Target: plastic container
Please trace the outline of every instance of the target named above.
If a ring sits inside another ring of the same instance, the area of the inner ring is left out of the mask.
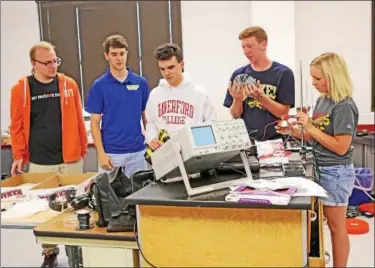
[[[374,184],[373,175],[373,170],[369,168],[355,168],[355,172],[356,178],[355,185],[353,189],[352,193],[349,199],[349,206],[357,206],[362,204],[371,202],[372,201],[370,197],[363,191],[366,191],[370,196]]]

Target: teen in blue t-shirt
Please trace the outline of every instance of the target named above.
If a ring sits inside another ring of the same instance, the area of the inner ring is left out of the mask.
[[[137,171],[149,168],[144,158],[145,144],[145,140],[142,134],[141,119],[145,122],[144,112],[149,95],[150,90],[146,79],[134,73],[125,66],[127,55],[127,44],[125,38],[118,35],[107,37],[104,43],[105,53],[105,57],[109,64],[109,69],[102,76],[95,80],[90,89],[86,105],[86,111],[91,113],[91,130],[97,151],[100,167],[98,172],[110,171],[113,167],[122,166],[125,175],[129,177]]]
[[[283,115],[289,113],[289,109],[295,106],[295,84],[293,72],[286,66],[271,60],[267,57],[266,51],[267,43],[267,35],[264,29],[254,26],[246,29],[240,33],[239,38],[241,42],[245,56],[249,59],[250,64],[236,70],[232,75],[230,79],[230,84],[224,102],[224,106],[230,108],[231,113],[234,118],[242,118],[245,122],[250,137],[260,141],[281,138],[282,136],[275,131],[276,121]]]

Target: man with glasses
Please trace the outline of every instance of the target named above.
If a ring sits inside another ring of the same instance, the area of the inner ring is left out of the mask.
[[[23,172],[24,165],[30,162],[29,172],[82,173],[83,159],[87,152],[87,135],[84,122],[80,93],[76,82],[71,78],[57,72],[57,68],[62,61],[57,57],[53,46],[47,42],[39,42],[30,49],[30,58],[32,66],[32,75],[20,79],[11,90],[11,105],[10,109],[11,119],[10,130],[13,158],[13,162],[11,170],[12,176]],[[57,256],[59,252],[57,245],[42,245],[43,249],[44,261],[42,267],[57,267]]]

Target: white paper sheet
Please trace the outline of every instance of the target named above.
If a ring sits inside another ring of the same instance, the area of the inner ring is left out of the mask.
[[[285,177],[281,178],[274,179],[276,180],[283,184],[295,187],[297,188],[297,192],[292,196],[307,196],[324,197],[328,197],[327,193],[324,188],[315,182],[310,179],[305,178],[301,177]]]
[[[327,192],[321,186],[310,179],[299,177],[281,177],[283,178],[278,178],[270,180],[266,179],[262,179],[250,181],[247,185],[251,187],[259,189],[262,188],[267,188],[271,190],[283,189],[293,187],[297,188],[297,192],[292,196],[304,196],[313,197],[311,196],[320,197],[327,197]]]
[[[7,210],[1,213],[1,218],[3,219],[18,218],[22,218],[31,216],[39,212],[46,211],[50,209],[47,200],[32,200],[28,201],[24,201],[16,204]]]

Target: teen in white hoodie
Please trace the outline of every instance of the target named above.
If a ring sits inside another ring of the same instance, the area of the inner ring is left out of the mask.
[[[153,55],[157,61],[160,71],[164,79],[161,79],[158,86],[151,91],[145,112],[147,121],[146,130],[146,141],[152,149],[156,149],[161,145],[158,139],[158,129],[166,129],[170,135],[181,129],[186,125],[197,124],[216,120],[216,112],[205,89],[200,86],[195,84],[187,74],[183,72],[184,64],[181,50],[176,44],[168,43],[158,47]]]

